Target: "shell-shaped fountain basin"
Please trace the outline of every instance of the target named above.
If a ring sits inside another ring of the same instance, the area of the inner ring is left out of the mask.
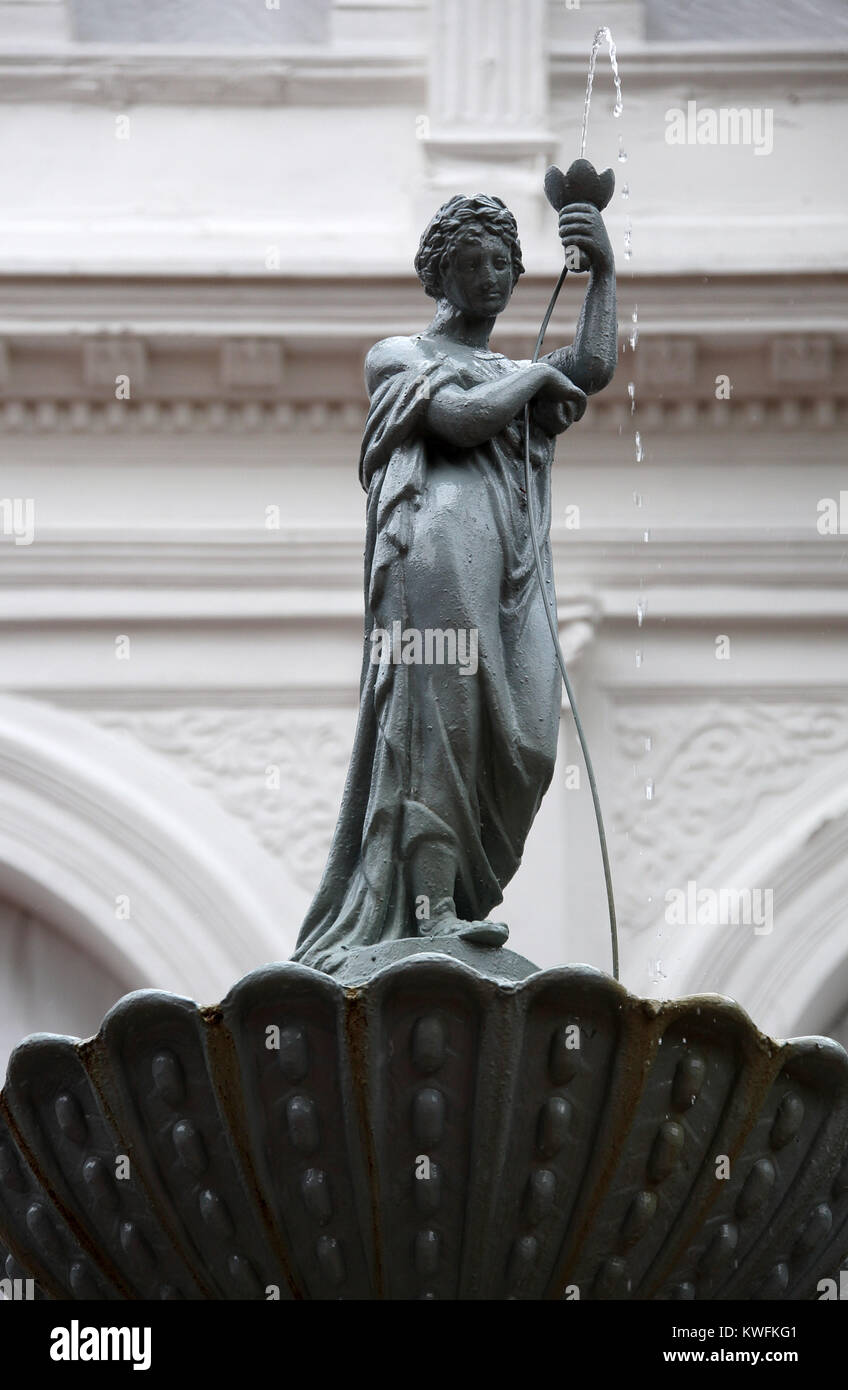
[[[777,1044],[761,1035],[737,1005],[713,995],[660,1004],[635,998],[608,977],[583,965],[535,973],[520,981],[490,980],[460,960],[425,954],[390,965],[353,986],[297,964],[271,965],[242,979],[219,1007],[201,1009],[187,999],[145,990],[120,1000],[91,1042],[38,1034],[15,1049],[0,1103],[0,1261],[8,1277],[33,1277],[42,1297],[61,1299],[815,1299],[818,1280],[836,1273],[848,1249],[848,1057],[835,1042],[814,1037]]]

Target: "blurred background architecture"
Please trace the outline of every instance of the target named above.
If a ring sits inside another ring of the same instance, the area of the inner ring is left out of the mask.
[[[837,0],[261,0],[0,0],[0,1058],[28,1031],[91,1032],[120,993],[151,984],[213,1002],[247,969],[288,955],[321,870],[336,815],[354,727],[361,648],[364,505],[356,468],[365,408],[362,357],[378,337],[422,329],[431,311],[411,268],[421,228],[451,193],[496,192],[518,215],[526,268],[493,346],[527,357],[562,255],[541,175],[577,155],[588,51],[596,27],[609,24],[618,45],[625,109],[616,119],[607,60],[600,58],[586,154],[619,181],[607,218],[618,260],[621,350],[617,379],[557,446],[553,534],[561,623],[606,810],[621,923],[624,984],[654,998],[708,990],[737,997],[765,1031],[848,1035],[848,250],[842,150],[848,135],[848,17]],[[558,770],[505,903],[514,947],[542,965],[609,962],[603,884],[585,778],[566,709]],[[570,340],[583,287],[574,276],[562,296],[547,345]],[[742,921],[721,921],[720,892],[736,891]],[[675,922],[675,894],[703,907]]]

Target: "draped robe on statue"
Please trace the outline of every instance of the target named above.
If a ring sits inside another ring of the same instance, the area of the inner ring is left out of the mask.
[[[451,847],[457,863],[453,897],[460,919],[485,920],[520,864],[525,839],[554,771],[561,700],[561,681],[534,566],[524,487],[522,411],[500,434],[474,447],[456,447],[424,429],[427,405],[444,386],[470,388],[506,375],[524,365],[487,350],[451,355],[422,337],[383,341],[369,355],[371,404],[363,439],[359,475],[368,495],[365,560],[365,636],[358,724],[340,815],[321,884],[301,930],[294,959],[320,968],[340,962],[348,949],[421,934],[410,867],[417,849],[428,840]],[[464,664],[410,664],[383,658],[371,638],[375,628],[388,632],[439,630],[467,633]],[[530,412],[534,502],[549,604],[555,609],[550,542],[550,469],[555,441]],[[477,668],[471,671],[471,630],[477,633]]]

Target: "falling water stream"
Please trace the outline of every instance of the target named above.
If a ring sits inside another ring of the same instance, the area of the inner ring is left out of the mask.
[[[616,118],[622,114],[623,108],[622,93],[614,39],[608,27],[604,26],[597,30],[594,36],[590,57],[578,156],[584,158],[595,71],[598,52],[603,44],[607,43],[616,95],[616,101],[612,112]]]
[[[613,111],[614,118],[620,117],[624,108],[615,42],[609,28],[605,25],[596,31],[591,48],[580,136],[579,157],[583,158],[585,153],[597,56],[603,45],[607,47],[616,95]],[[622,349],[636,353],[639,338],[639,323],[638,306],[634,304],[631,319],[631,329]],[[630,263],[633,255],[631,216],[624,217],[623,247],[625,262]],[[648,603],[643,593],[644,581],[641,577],[639,583],[640,592],[636,605],[636,620],[638,629],[642,629],[647,615]],[[635,461],[637,465],[643,463],[646,453],[642,431],[636,427],[634,433]],[[654,982],[666,978],[661,960],[649,961],[649,972]],[[632,379],[627,385],[631,418],[635,416],[637,410],[636,385]],[[644,800],[650,802],[654,800],[655,786],[653,778],[648,777],[644,785]],[[618,135],[618,161],[626,164],[628,156],[624,148],[623,137]],[[623,182],[620,188],[620,195],[625,202],[629,202],[631,191],[629,182]],[[643,667],[644,650],[639,646],[634,654],[637,669]],[[640,490],[633,490],[633,503],[638,508],[642,508],[643,498]],[[652,750],[652,736],[645,734],[645,752]],[[650,543],[650,530],[642,529],[643,543]],[[662,936],[661,926],[658,933],[658,943]]]

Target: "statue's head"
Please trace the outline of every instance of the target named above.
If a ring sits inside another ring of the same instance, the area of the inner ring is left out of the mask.
[[[494,316],[504,308],[523,269],[516,221],[504,203],[496,197],[481,194],[472,197],[454,196],[438,210],[423,233],[415,262],[415,268],[427,294],[436,299],[445,299],[463,311],[482,316]]]

